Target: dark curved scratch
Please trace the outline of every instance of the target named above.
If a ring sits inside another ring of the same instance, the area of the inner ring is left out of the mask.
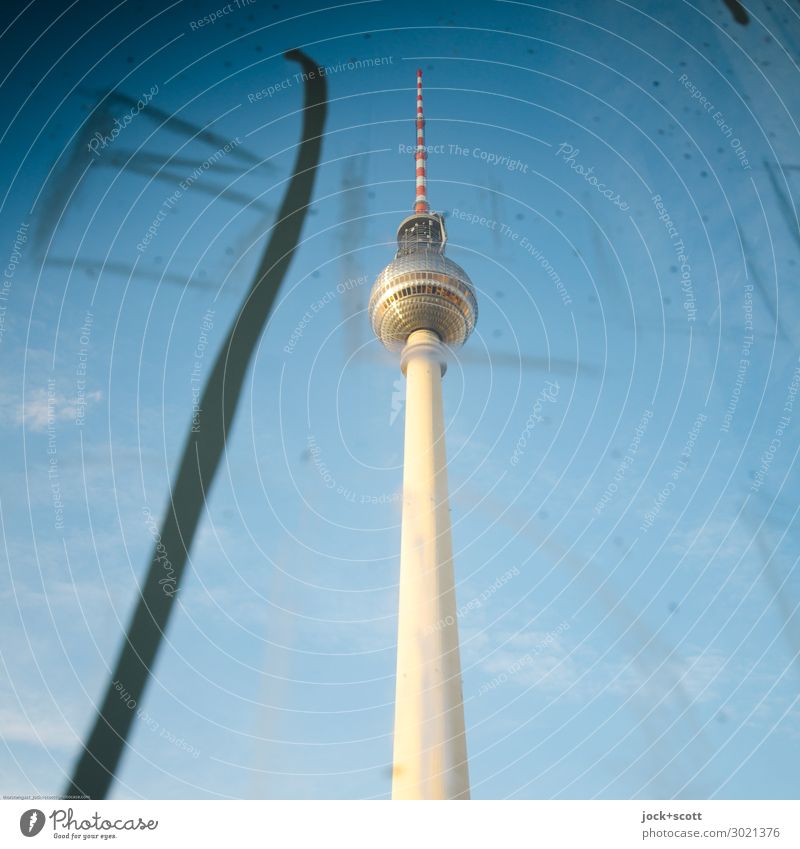
[[[200,402],[200,419],[188,435],[167,511],[160,529],[160,545],[155,548],[140,596],[100,711],[65,794],[72,797],[105,798],[126,746],[136,703],[140,703],[165,632],[204,505],[203,492],[210,489],[222,455],[252,355],[268,319],[275,298],[297,246],[311,196],[320,154],[327,104],[326,81],[321,75],[308,73],[317,69],[317,64],[296,49],[285,54],[288,59],[300,63],[306,73],[302,136],[294,171],[254,281],[216,359]]]
[[[742,4],[736,0],[724,0],[725,4],[731,13],[736,23],[745,26],[749,24],[750,20],[749,14]]]

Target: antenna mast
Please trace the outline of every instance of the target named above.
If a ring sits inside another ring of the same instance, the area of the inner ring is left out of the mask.
[[[415,213],[429,213],[429,207],[427,196],[426,162],[427,156],[424,140],[424,133],[425,123],[423,109],[422,82],[422,69],[417,69],[417,116],[416,120],[417,132],[417,144],[415,156],[416,172],[416,194]]]

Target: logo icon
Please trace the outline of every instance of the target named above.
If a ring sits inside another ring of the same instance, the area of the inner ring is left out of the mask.
[[[23,835],[30,837],[38,835],[45,825],[45,815],[40,809],[30,809],[23,813],[20,819],[20,829]]]
[[[406,398],[405,391],[405,382],[400,379],[393,381],[393,390],[391,400],[390,426],[394,424],[405,403]]]

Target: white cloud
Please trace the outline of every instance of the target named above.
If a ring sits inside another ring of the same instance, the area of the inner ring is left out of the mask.
[[[59,717],[54,706],[50,712],[38,710],[25,716],[21,708],[16,711],[6,708],[0,709],[0,737],[7,742],[29,743],[54,748],[72,749],[78,741],[78,737],[74,730],[70,728],[66,720]]]
[[[103,399],[103,393],[99,390],[84,393],[81,399],[74,397],[69,397],[50,389],[42,387],[30,392],[25,402],[17,405],[15,425],[24,425],[27,430],[35,432],[42,432],[48,427],[48,423],[63,420],[75,420],[84,407],[90,403],[96,402]]]

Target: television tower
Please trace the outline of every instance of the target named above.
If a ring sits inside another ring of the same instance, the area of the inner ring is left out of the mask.
[[[402,221],[397,232],[398,249],[394,260],[379,274],[371,290],[368,311],[374,333],[390,351],[401,352],[400,365],[407,382],[405,424],[403,495],[397,664],[392,789],[392,799],[469,799],[469,785],[449,511],[441,379],[446,370],[446,350],[463,345],[478,320],[475,290],[465,270],[444,255],[447,236],[443,216],[430,211],[427,196],[422,89],[422,71],[417,71],[416,201],[413,214]]]

